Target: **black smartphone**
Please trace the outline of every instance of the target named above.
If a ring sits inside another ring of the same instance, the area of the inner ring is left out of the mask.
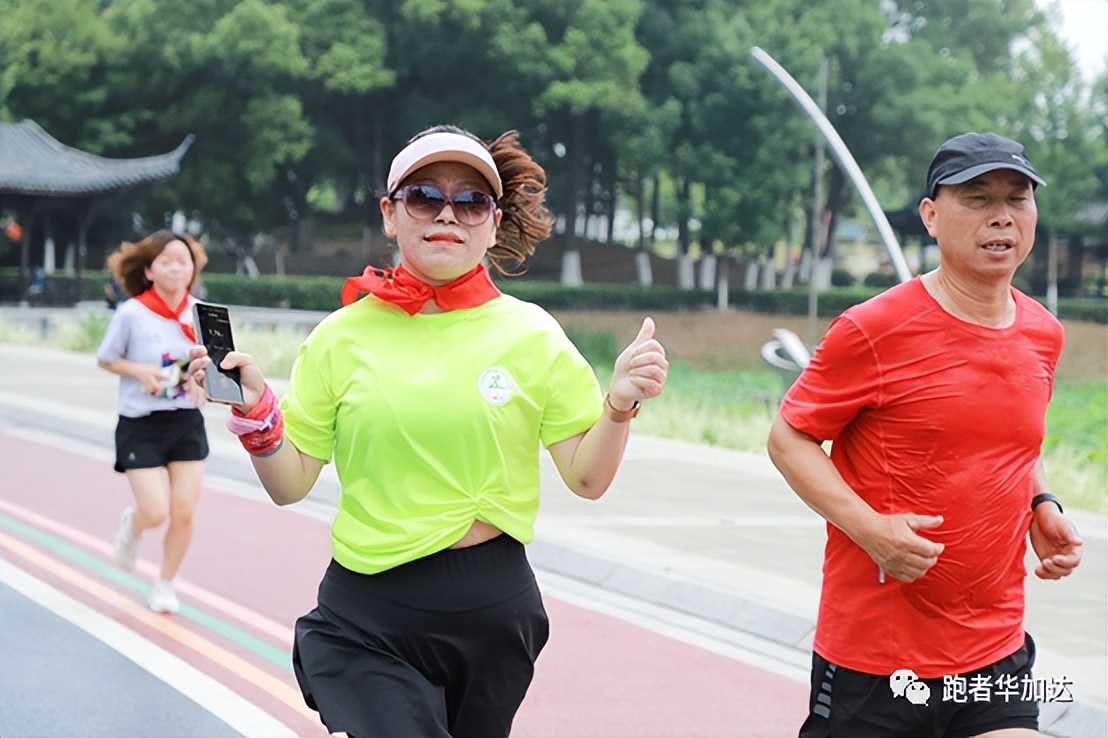
[[[231,325],[228,308],[218,305],[198,302],[193,305],[193,313],[200,343],[205,346],[211,361],[205,372],[204,389],[209,400],[229,404],[239,404],[243,402],[240,374],[238,368],[227,370],[219,368],[219,364],[227,354],[234,349]]]

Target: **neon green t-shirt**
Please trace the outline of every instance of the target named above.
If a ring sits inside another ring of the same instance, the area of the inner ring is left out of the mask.
[[[376,573],[439,551],[460,540],[475,520],[486,521],[524,543],[532,541],[539,494],[539,443],[548,446],[588,430],[601,416],[603,399],[596,376],[554,318],[537,306],[504,294],[477,308],[413,316],[370,295],[334,313],[322,321],[302,345],[283,404],[286,437],[303,453],[328,462],[333,458],[343,490],[332,530],[333,556],[344,568],[363,573]]]

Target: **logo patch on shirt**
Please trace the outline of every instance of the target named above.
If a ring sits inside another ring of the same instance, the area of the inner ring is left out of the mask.
[[[481,395],[489,404],[499,407],[505,405],[511,398],[515,391],[515,383],[507,370],[501,367],[494,366],[483,371],[478,380],[478,389]]]

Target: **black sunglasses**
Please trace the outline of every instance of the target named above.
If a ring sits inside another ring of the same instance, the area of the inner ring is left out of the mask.
[[[446,206],[450,205],[459,222],[468,226],[476,226],[485,222],[496,208],[496,199],[491,195],[478,190],[465,190],[448,197],[435,186],[423,184],[415,184],[401,187],[390,199],[402,201],[408,214],[415,219],[427,221],[434,220]]]

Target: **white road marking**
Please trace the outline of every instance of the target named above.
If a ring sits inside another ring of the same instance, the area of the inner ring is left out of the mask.
[[[159,679],[183,694],[242,734],[244,738],[267,737],[295,738],[297,734],[289,728],[218,682],[174,655],[155,645],[108,617],[41,581],[7,561],[0,560],[0,580],[24,596],[90,634]]]

